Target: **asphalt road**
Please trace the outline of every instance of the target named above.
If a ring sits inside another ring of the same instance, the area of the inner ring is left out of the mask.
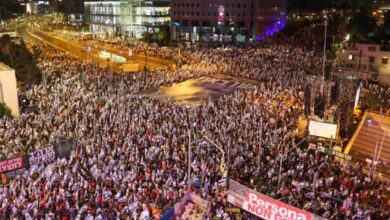
[[[87,45],[86,43],[72,40],[56,36],[53,34],[45,32],[38,30],[27,29],[22,27],[18,29],[19,32],[24,39],[31,42],[38,43],[43,43],[57,48],[58,49],[68,52],[83,59],[89,60],[93,62],[100,63],[98,64],[111,67],[114,69],[118,69],[123,64],[115,63],[111,63],[104,59],[98,56],[99,51],[104,50],[108,52],[113,53],[126,58],[128,63],[138,63],[140,67],[141,71],[143,71],[145,64],[145,55],[138,54],[134,54],[132,57],[128,56],[128,51],[121,50],[96,44],[97,45]],[[153,70],[167,67],[168,66],[172,66],[174,63],[168,60],[163,59],[154,57],[147,56],[146,62],[148,70]],[[87,52],[82,50],[88,46],[91,46],[91,51]]]
[[[198,106],[203,104],[204,101],[210,98],[214,100],[218,99],[223,95],[232,93],[238,89],[250,89],[259,83],[256,81],[241,78],[228,76],[220,74],[215,74],[217,75],[206,76],[195,79],[188,80],[168,86],[162,86],[158,88],[145,92],[143,95],[160,99],[165,100],[172,100],[175,104],[180,105]]]

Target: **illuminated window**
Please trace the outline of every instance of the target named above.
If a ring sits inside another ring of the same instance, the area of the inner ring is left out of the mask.
[[[352,61],[353,59],[353,55],[351,53],[348,57],[348,60]]]

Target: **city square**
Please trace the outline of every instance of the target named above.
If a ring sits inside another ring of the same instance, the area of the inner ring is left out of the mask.
[[[390,76],[390,2],[357,0],[321,0],[317,2],[306,0],[212,0],[208,1],[198,0],[73,0],[67,1],[1,0],[0,10],[0,219],[124,220],[173,219],[183,220],[202,219],[234,220],[238,219],[331,220],[390,219]]]

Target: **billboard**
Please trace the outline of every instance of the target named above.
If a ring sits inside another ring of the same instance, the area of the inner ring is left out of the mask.
[[[326,138],[330,138],[335,139],[336,137],[337,128],[337,124],[328,123],[311,120],[309,122],[309,134],[315,136]]]
[[[257,192],[249,188],[244,186],[233,180],[230,180],[230,185],[228,195],[228,202],[263,219],[270,220],[305,220],[316,219],[312,218],[312,214],[306,211],[287,204],[271,198]]]

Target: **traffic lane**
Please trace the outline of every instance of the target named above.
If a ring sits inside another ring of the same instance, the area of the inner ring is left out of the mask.
[[[22,28],[18,28],[17,31],[23,39],[24,41],[40,45],[44,45],[44,42],[41,41],[34,37],[30,35],[24,27],[20,27]]]
[[[140,66],[140,70],[143,71],[145,66],[145,56],[137,55],[128,56],[128,52],[127,52],[112,48],[98,45],[94,45],[86,44],[86,48],[88,46],[95,49],[102,50],[121,56],[122,56],[133,63],[138,63]],[[150,70],[154,70],[164,68],[168,66],[169,65],[164,64],[164,61],[162,62],[158,59],[147,56],[147,68]],[[174,63],[170,63],[171,66]]]
[[[87,46],[91,46],[91,48],[99,48],[100,50],[104,50],[108,52],[122,56],[126,58],[126,59],[139,64],[142,71],[143,69],[144,71],[145,61],[145,56],[143,56],[138,54],[134,54],[131,56],[129,56],[127,51],[120,50],[109,47],[97,45],[84,44]],[[147,56],[147,69],[152,70],[164,68],[173,65],[173,62],[168,61],[160,59],[160,58],[151,57]]]
[[[56,45],[61,46],[62,49],[69,51],[84,59],[88,59],[89,54],[90,52],[93,59],[98,61],[106,66],[109,65],[114,69],[119,69],[120,65],[116,64],[112,64],[107,60],[99,57],[99,51],[104,50],[122,56],[133,61],[139,63],[140,67],[140,70],[144,70],[145,63],[144,59],[136,58],[131,57],[127,55],[120,51],[115,51],[108,48],[103,48],[98,45],[91,45],[79,44],[77,45],[66,40],[61,38],[50,36],[46,33],[41,31],[36,31],[37,35],[47,41]],[[156,69],[160,68],[165,67],[155,63],[151,62],[147,62],[148,69]],[[91,52],[83,51],[83,47],[86,50],[89,45]]]
[[[71,53],[83,59],[93,60],[97,62],[106,66],[110,65],[111,68],[119,70],[119,64],[111,64],[105,59],[99,58],[99,51],[103,48],[107,51],[113,53],[124,56],[125,58],[134,62],[139,63],[141,72],[144,70],[145,62],[145,57],[136,55],[137,56],[130,56],[122,51],[106,48],[96,45],[92,45],[90,53],[82,50],[87,46],[85,45],[78,45],[61,38],[51,36],[39,30],[32,30],[31,32],[43,40],[58,47],[63,50]],[[153,70],[162,68],[166,67],[166,66],[157,62],[153,62],[154,58],[148,57],[147,64],[149,70]],[[35,38],[34,38],[36,40],[40,40]]]
[[[36,35],[44,40],[57,46],[65,50],[75,54],[78,56],[83,58],[85,59],[88,57],[83,53],[82,52],[82,48],[80,48],[76,46],[54,38],[50,37],[49,37],[45,34],[44,34],[39,31],[32,31],[33,34]]]
[[[75,45],[69,42],[59,39],[47,36],[46,34],[39,31],[33,31],[33,34],[36,35],[46,41],[59,47],[65,51],[67,51],[83,59],[88,60],[93,60],[99,63],[107,64],[107,60],[100,58],[98,54],[99,50],[93,48],[92,47],[90,52],[83,51],[83,47],[78,45]]]
[[[174,65],[174,62],[160,58],[147,55],[147,62],[152,64],[158,67],[165,67]],[[135,59],[144,63],[145,57],[145,55],[139,54],[133,54],[132,56],[128,56],[128,52],[110,47],[106,47],[102,46],[100,47],[103,48],[108,51],[114,53],[124,54],[125,57],[127,53],[127,57]]]
[[[128,55],[128,51],[105,45],[102,45],[98,43],[93,43],[86,41],[80,41],[76,40],[77,43],[86,47],[90,46],[92,48],[98,48],[105,51],[122,56],[128,59],[129,60],[137,60],[137,64],[138,63],[143,66],[145,65],[145,55],[143,54],[134,54],[131,56]],[[162,68],[175,65],[175,63],[169,60],[163,58],[150,56],[147,56],[147,59],[148,67],[151,67]],[[67,36],[60,34],[62,39],[66,41],[70,40]]]

